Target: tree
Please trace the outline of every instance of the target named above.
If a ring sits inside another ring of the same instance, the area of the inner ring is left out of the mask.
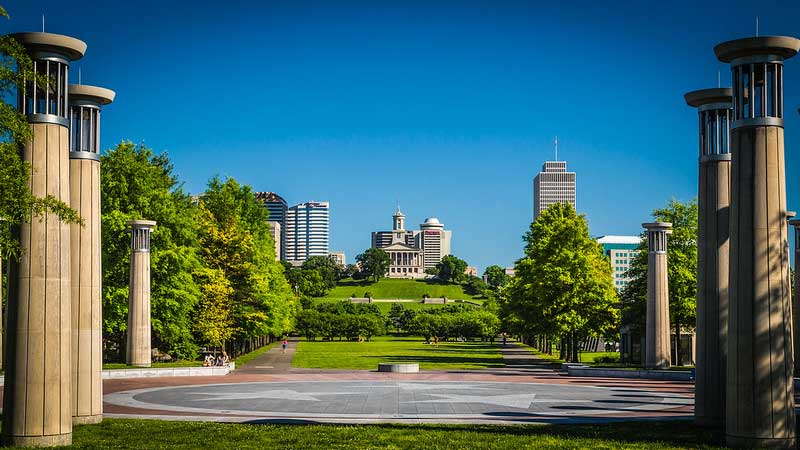
[[[497,292],[508,283],[509,278],[505,271],[505,269],[500,266],[496,265],[488,266],[484,272],[484,278],[491,289]]]
[[[203,267],[194,273],[200,284],[201,298],[197,308],[194,324],[194,330],[198,335],[200,342],[213,347],[223,347],[233,334],[233,318],[231,312],[231,299],[233,291],[229,281],[222,270]]]
[[[0,217],[0,260],[18,256],[20,249],[17,237],[12,233],[10,225],[16,225],[22,222],[52,214],[67,223],[82,223],[80,216],[64,202],[51,195],[40,197],[34,196],[29,187],[31,171],[30,165],[21,159],[21,149],[32,137],[32,128],[23,115],[16,108],[16,91],[25,89],[25,83],[34,80],[38,86],[53,86],[55,82],[52,77],[34,72],[32,61],[23,47],[11,35],[2,35],[0,39],[0,137]],[[0,6],[0,16],[8,18],[8,14],[4,8]],[[8,103],[12,98],[15,103]]]
[[[268,212],[256,199],[250,187],[241,185],[232,178],[224,180],[214,177],[209,181],[207,189],[200,198],[199,207],[205,220],[200,230],[200,253],[205,266],[222,271],[232,289],[231,305],[234,328],[234,337],[242,341],[269,335],[282,335],[294,329],[294,320],[299,304],[285,278],[283,265],[275,260],[274,245],[267,220]]]
[[[435,265],[436,274],[443,283],[458,283],[465,279],[465,272],[468,265],[467,262],[453,255],[446,255]]]
[[[531,225],[524,237],[526,243],[525,256],[515,264],[516,275],[503,293],[507,304],[504,310],[524,333],[531,335],[560,336],[563,348],[570,350],[563,355],[567,360],[576,361],[578,356],[578,343],[582,338],[595,334],[606,335],[616,329],[619,323],[619,311],[615,308],[616,292],[613,286],[611,268],[603,256],[599,245],[591,237],[584,217],[577,214],[570,204],[557,203],[547,208]]]
[[[326,256],[311,256],[305,261],[303,263],[301,267],[303,271],[317,271],[326,289],[329,290],[334,288],[340,276],[341,269],[334,261],[334,260]]]
[[[685,326],[693,328],[696,321],[697,257],[697,232],[698,208],[696,198],[684,204],[673,199],[664,208],[654,209],[653,214],[654,220],[673,223],[672,233],[668,238],[667,254],[669,297],[670,321],[675,330],[676,336],[680,336],[681,328]],[[627,273],[631,279],[621,295],[623,310],[623,320],[630,330],[640,334],[644,332],[646,319],[648,246],[646,233],[643,233],[638,251]],[[683,357],[679,347],[676,351],[676,364],[683,364]]]
[[[198,211],[190,197],[184,192],[166,152],[156,155],[148,148],[125,141],[101,156],[101,196],[104,339],[119,352],[125,348],[127,322],[130,250],[130,237],[128,221],[132,219],[148,219],[157,221],[151,240],[151,313],[154,345],[180,358],[192,358],[198,353],[192,332],[193,311],[202,295],[193,275],[199,268],[196,215]]]
[[[382,249],[376,248],[370,248],[363,253],[356,256],[356,261],[360,264],[361,270],[366,276],[376,282],[386,275],[387,272],[391,263],[390,255]]]
[[[476,296],[484,296],[489,288],[486,282],[484,282],[481,278],[474,276],[469,276],[465,284],[464,289],[465,293],[469,295]]]

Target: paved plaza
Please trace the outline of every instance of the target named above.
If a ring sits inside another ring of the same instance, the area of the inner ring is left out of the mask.
[[[323,422],[464,422],[475,423],[498,422],[504,423],[605,421],[612,418],[651,416],[673,416],[676,411],[692,405],[693,399],[685,394],[647,389],[647,385],[638,386],[601,386],[554,383],[478,381],[466,377],[452,381],[376,380],[344,381],[328,380],[252,382],[153,387],[120,391],[105,395],[105,403],[111,407],[124,407],[127,414],[137,414],[136,409],[150,415],[212,416],[227,421],[280,420],[303,420]]]

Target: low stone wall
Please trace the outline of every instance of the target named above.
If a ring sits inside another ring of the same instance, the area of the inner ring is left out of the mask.
[[[448,302],[447,298],[443,297],[441,298],[424,298],[423,300],[423,304],[445,304]]]
[[[658,380],[673,381],[693,381],[692,372],[688,371],[652,370],[632,370],[609,368],[596,368],[584,366],[570,365],[565,364],[565,368],[569,376],[582,377],[617,378],[632,378]]]
[[[368,297],[362,298],[354,297],[350,297],[349,300],[351,303],[362,304],[368,303],[372,303],[372,298]]]
[[[230,363],[230,366],[192,367],[158,368],[133,368],[123,369],[103,370],[102,375],[102,379],[144,378],[156,377],[209,376],[221,376],[226,375],[235,369],[235,363]]]
[[[415,363],[379,363],[378,368],[378,372],[406,373],[415,373],[419,372],[419,364]]]

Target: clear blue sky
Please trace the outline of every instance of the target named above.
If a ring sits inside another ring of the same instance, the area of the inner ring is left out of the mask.
[[[560,155],[578,175],[578,207],[589,219],[592,234],[638,234],[651,211],[674,197],[685,201],[696,195],[697,160],[696,113],[682,101],[685,91],[716,86],[718,69],[724,84],[730,83],[728,68],[714,59],[713,46],[722,41],[755,34],[755,16],[760,16],[760,34],[800,34],[800,1],[661,2],[618,1],[534,2],[309,2],[203,1],[81,2],[13,0],[2,2],[13,17],[4,27],[9,31],[41,31],[41,13],[46,14],[46,31],[73,35],[89,43],[86,57],[74,65],[82,70],[83,82],[113,88],[119,95],[103,116],[102,147],[109,148],[125,138],[169,153],[189,192],[200,192],[212,175],[231,176],[260,190],[275,190],[292,203],[314,200],[331,202],[331,250],[345,250],[349,261],[370,245],[370,231],[389,228],[397,200],[413,226],[434,215],[453,231],[452,252],[482,269],[490,264],[511,265],[521,254],[521,237],[532,219],[532,180],[544,160],[552,157],[554,135],[559,135]],[[800,209],[800,156],[797,151],[800,140],[800,60],[786,63],[786,148],[789,209]]]

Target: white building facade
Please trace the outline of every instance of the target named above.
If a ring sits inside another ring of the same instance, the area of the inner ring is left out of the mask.
[[[450,243],[452,232],[444,229],[444,225],[436,218],[428,218],[420,226],[420,230],[405,230],[405,216],[398,208],[393,217],[393,231],[378,231],[372,233],[372,247],[384,249],[392,259],[387,276],[391,278],[422,278],[426,276],[425,270],[435,266],[443,256],[450,254]]]
[[[569,203],[576,209],[576,172],[567,172],[567,165],[566,161],[546,161],[543,165],[542,170],[534,179],[534,203],[533,201],[534,220],[549,206],[556,203]]]
[[[330,210],[328,202],[316,202],[312,201],[296,205],[288,208],[285,224],[286,247],[284,252],[286,256],[286,260],[294,265],[300,265],[311,256],[329,256],[329,230]]]
[[[631,279],[627,272],[638,253],[638,248],[642,239],[638,236],[629,236],[607,235],[597,238],[597,242],[602,246],[604,255],[609,258],[613,273],[614,285],[617,291],[623,291],[627,286]]]

